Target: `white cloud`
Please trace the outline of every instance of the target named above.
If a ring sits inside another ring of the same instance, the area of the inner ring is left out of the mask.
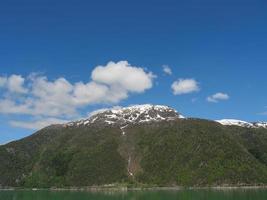
[[[27,93],[27,89],[23,87],[25,80],[21,75],[11,75],[7,80],[7,87],[10,92],[17,93]]]
[[[29,115],[33,114],[29,108],[31,103],[26,101],[20,104],[18,104],[14,101],[16,100],[8,99],[1,99],[0,102],[0,113],[7,114],[29,114]]]
[[[114,62],[110,62],[105,66],[98,66],[93,70],[92,75],[92,80],[98,83],[100,83],[110,85],[117,88],[132,92],[142,92],[152,87],[152,83],[154,75],[150,72],[151,73],[146,73],[143,68],[132,66],[126,61],[121,61],[116,63]]]
[[[154,76],[151,72],[147,72],[142,68],[130,65],[127,61],[121,61],[117,63],[110,62],[105,66],[97,66],[93,71],[91,77],[93,79],[85,83],[81,82],[71,83],[63,77],[50,81],[47,77],[34,74],[24,78],[19,75],[12,75],[9,77],[1,77],[0,76],[3,90],[0,94],[0,113],[5,114],[29,115],[35,117],[42,117],[43,121],[52,121],[49,119],[54,119],[59,118],[63,120],[78,117],[80,117],[79,109],[85,109],[88,105],[97,104],[115,104],[128,97],[132,93],[140,93],[145,91],[153,86],[153,80]],[[16,126],[20,125],[26,127],[31,127],[33,123],[27,124],[24,122],[20,123],[16,121],[16,123],[12,122],[11,125]],[[33,124],[41,124],[41,122],[39,121]],[[16,93],[16,95],[11,94]]]
[[[86,105],[94,103],[103,103],[103,101],[109,102],[107,94],[109,90],[109,88],[105,85],[99,84],[94,82],[90,82],[85,84],[81,82],[74,84],[73,98],[72,96],[74,102],[73,103],[78,106],[79,105]]]
[[[163,72],[168,75],[172,75],[172,71],[170,67],[167,65],[163,65],[162,68],[163,68]]]
[[[186,94],[199,91],[200,90],[199,85],[197,81],[193,79],[180,79],[176,81],[171,85],[172,91],[173,89],[173,94],[176,95]]]
[[[217,93],[207,97],[207,101],[210,102],[217,103],[219,101],[224,100],[228,100],[230,98],[228,94],[219,92]]]
[[[0,77],[0,87],[5,88],[10,92],[13,93],[27,93],[27,89],[24,86],[25,79],[20,75],[15,75],[15,74],[8,77]]]
[[[34,121],[10,121],[9,123],[11,126],[21,128],[34,130],[38,130],[42,128],[46,127],[53,124],[59,124],[66,123],[69,121],[55,118],[44,118],[46,119],[42,119]]]

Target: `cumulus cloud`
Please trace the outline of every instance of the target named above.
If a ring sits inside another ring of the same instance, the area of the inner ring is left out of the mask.
[[[118,62],[110,62],[104,66],[98,66],[92,71],[91,78],[87,83],[81,82],[72,83],[62,77],[51,81],[47,77],[34,74],[25,78],[19,75],[12,75],[8,77],[0,77],[0,85],[5,91],[1,94],[0,92],[0,113],[5,114],[13,114],[30,115],[34,117],[42,117],[43,120],[35,121],[27,123],[27,122],[18,123],[13,121],[10,125],[25,127],[33,127],[35,122],[37,128],[38,127],[49,122],[68,119],[80,116],[79,110],[85,108],[89,105],[96,104],[115,104],[128,97],[132,93],[141,93],[149,89],[153,86],[153,79],[155,76],[150,72],[146,72],[143,68],[131,65],[126,61],[122,61]],[[11,94],[16,93],[16,95]]]
[[[0,113],[5,114],[29,114],[29,115],[33,114],[31,110],[29,109],[30,105],[30,101],[25,101],[22,103],[16,103],[15,100],[6,98],[7,99],[1,99],[0,102]]]
[[[207,97],[207,101],[210,102],[217,103],[218,101],[227,100],[230,98],[228,94],[219,92],[217,93],[216,93],[212,95]]]
[[[7,83],[7,87],[10,92],[19,93],[27,93],[28,90],[25,87],[24,89],[24,85],[25,79],[20,75],[12,75],[8,78]]]
[[[20,75],[12,75],[9,77],[0,77],[0,87],[6,87],[7,90],[12,93],[27,93],[27,89],[24,86],[25,78],[24,78]]]
[[[180,79],[176,81],[171,85],[171,86],[174,95],[179,95],[186,94],[199,91],[200,89],[198,82],[194,79]]]
[[[116,63],[114,62],[110,62],[105,66],[98,66],[93,70],[92,75],[92,80],[96,82],[114,86],[115,87],[126,90],[132,92],[142,92],[152,87],[152,80],[154,76],[152,73],[146,73],[143,68],[134,66],[132,66],[126,61],[121,61]]]
[[[168,75],[172,75],[172,71],[170,67],[167,65],[163,65],[162,68],[163,72]]]

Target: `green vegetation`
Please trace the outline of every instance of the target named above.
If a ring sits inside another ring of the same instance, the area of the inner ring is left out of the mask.
[[[195,119],[178,120],[130,125],[123,130],[127,133],[123,136],[119,127],[103,127],[97,126],[75,127],[52,126],[42,130],[31,136],[15,142],[0,146],[0,186],[35,187],[41,188],[54,187],[81,187],[110,184],[125,185],[129,187],[142,186],[203,186],[226,185],[263,185],[267,183],[267,129],[254,129],[231,126],[224,126],[211,121]]]

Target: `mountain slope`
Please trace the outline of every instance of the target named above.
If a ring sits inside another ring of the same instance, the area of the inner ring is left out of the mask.
[[[59,187],[100,185],[114,183],[137,183],[169,186],[182,185],[189,186],[226,185],[250,185],[267,183],[267,129],[236,126],[224,126],[217,122],[197,119],[184,118],[175,110],[165,106],[142,105],[100,112],[87,119],[62,125],[54,125],[41,130],[34,135],[6,145],[0,146],[0,185],[5,186],[40,187],[50,187],[55,186]]]

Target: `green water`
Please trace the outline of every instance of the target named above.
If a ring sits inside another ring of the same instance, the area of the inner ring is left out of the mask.
[[[237,190],[192,190],[170,191],[150,191],[128,192],[100,192],[96,193],[88,192],[79,192],[63,191],[59,192],[49,191],[0,191],[0,200],[121,200],[119,199],[128,200],[267,200],[267,190],[259,189],[243,190],[239,189]]]

